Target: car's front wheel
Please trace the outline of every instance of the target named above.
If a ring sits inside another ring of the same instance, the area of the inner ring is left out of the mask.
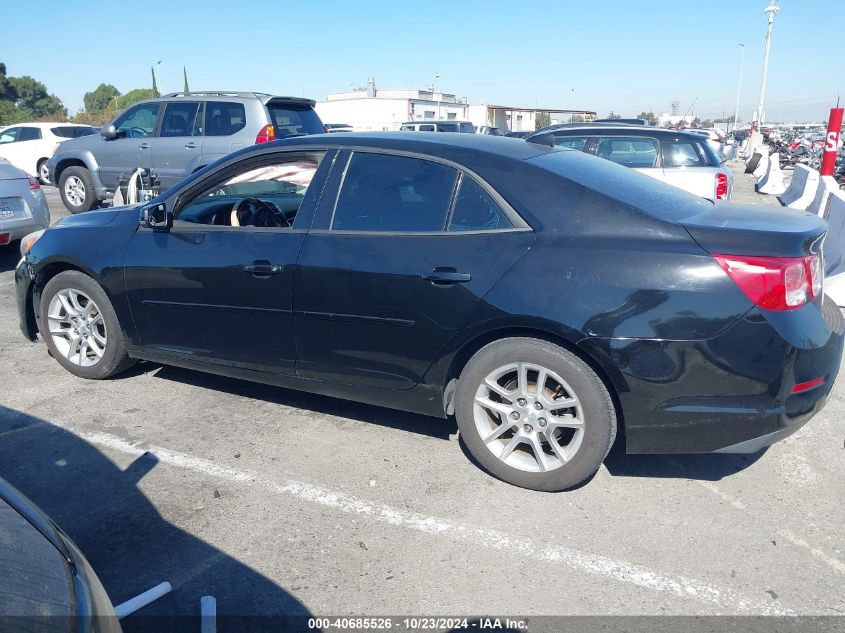
[[[456,393],[455,412],[460,433],[468,449],[483,467],[496,477],[517,486],[544,491],[564,490],[583,482],[596,472],[612,446],[616,433],[616,414],[612,399],[604,383],[588,364],[568,350],[543,340],[528,338],[508,338],[488,344],[472,357],[462,372]]]
[[[128,356],[126,341],[112,305],[104,291],[92,278],[79,271],[65,271],[52,278],[42,290],[40,305],[40,330],[51,354],[63,367],[75,375],[91,379],[108,378],[125,370],[136,362]]]
[[[97,200],[92,179],[89,171],[85,167],[77,166],[72,166],[63,170],[59,179],[59,189],[62,200],[66,208],[74,214],[90,210],[97,204]]]

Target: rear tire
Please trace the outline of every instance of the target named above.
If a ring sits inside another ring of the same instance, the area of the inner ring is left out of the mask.
[[[92,178],[87,168],[79,166],[72,166],[63,170],[59,179],[59,187],[61,198],[66,208],[73,214],[87,211],[93,208],[98,202],[95,192]]]
[[[49,171],[47,168],[47,158],[43,158],[37,162],[37,175],[38,179],[42,185],[47,185],[51,184],[49,178]]]
[[[87,379],[104,379],[121,373],[138,362],[127,355],[127,343],[112,305],[104,290],[89,276],[79,271],[65,271],[52,278],[42,290],[39,311],[41,336],[45,341],[50,355],[72,374]]]
[[[615,406],[605,384],[587,363],[566,349],[546,341],[530,338],[509,338],[490,343],[472,357],[461,374],[455,397],[455,411],[460,434],[471,453],[489,473],[510,484],[539,491],[559,491],[574,487],[588,479],[597,471],[613,444],[617,429]]]

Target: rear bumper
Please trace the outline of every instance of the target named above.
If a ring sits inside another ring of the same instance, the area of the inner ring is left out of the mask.
[[[828,297],[822,309],[812,304],[791,313],[763,314],[755,308],[719,335],[705,341],[668,341],[608,339],[581,343],[589,352],[617,367],[614,377],[622,409],[627,451],[631,453],[660,453],[755,452],[794,433],[823,408],[839,371],[843,350],[843,331],[845,327],[841,312]],[[791,393],[796,384],[824,377],[820,386],[797,393]]]

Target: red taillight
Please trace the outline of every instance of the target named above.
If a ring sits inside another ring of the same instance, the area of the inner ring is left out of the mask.
[[[30,190],[35,190],[40,189],[40,184],[38,180],[34,177],[30,176],[28,178],[29,186]]]
[[[715,199],[718,200],[723,200],[727,199],[728,195],[728,179],[727,174],[720,172],[716,174]]]
[[[267,124],[260,130],[255,139],[255,144],[259,144],[268,142],[276,140],[274,128],[273,124]]]
[[[721,255],[712,256],[747,296],[759,307],[774,311],[785,311],[797,308],[821,295],[823,279],[823,273],[819,256],[815,255],[800,257],[768,257]]]
[[[791,391],[793,394],[809,390],[824,384],[825,380],[824,377],[818,377],[818,378],[797,384],[793,387]]]

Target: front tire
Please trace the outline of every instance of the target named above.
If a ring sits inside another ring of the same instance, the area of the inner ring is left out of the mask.
[[[73,214],[88,211],[98,203],[90,173],[85,167],[77,166],[72,166],[63,170],[59,179],[59,189],[62,200],[66,208]]]
[[[101,379],[108,378],[126,370],[136,362],[128,356],[126,341],[112,305],[103,289],[90,277],[79,271],[65,271],[52,278],[46,285],[41,295],[40,308],[40,330],[49,352],[63,367],[76,376],[91,379]]]
[[[456,392],[455,411],[460,434],[471,453],[489,473],[510,484],[539,491],[559,491],[573,487],[585,481],[597,471],[613,444],[617,430],[615,406],[603,382],[587,363],[566,349],[543,340],[528,338],[509,338],[490,343],[472,357],[461,374]]]

